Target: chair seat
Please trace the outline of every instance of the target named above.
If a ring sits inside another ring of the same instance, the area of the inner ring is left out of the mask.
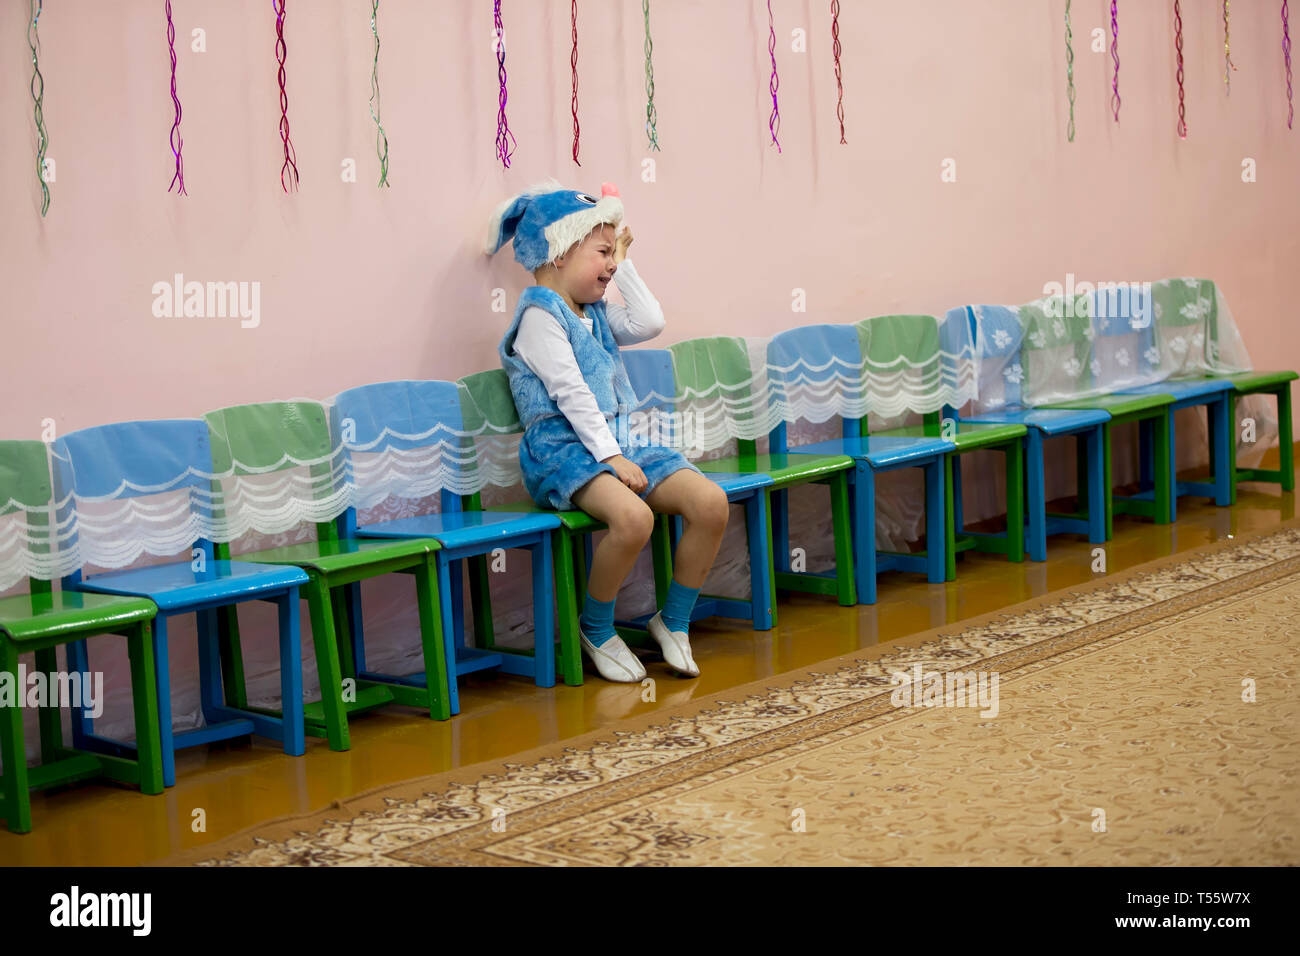
[[[1174,396],[1166,392],[1144,394],[1111,394],[1047,404],[1039,407],[1051,409],[1088,409],[1105,411],[1115,418],[1160,408],[1171,404],[1175,401]]]
[[[16,642],[47,639],[64,635],[68,636],[115,631],[129,625],[152,620],[156,613],[156,606],[146,598],[129,597],[73,591],[54,591],[50,593],[21,594],[0,598],[0,630]]]
[[[939,423],[898,427],[874,433],[872,437],[937,438],[951,442],[959,453],[979,448],[1002,444],[1022,438],[1027,433],[1023,424],[997,423],[982,423],[955,421],[949,427],[949,434],[943,435],[943,426]]]
[[[526,500],[491,506],[484,510],[495,513],[499,512],[521,514],[537,514],[554,516],[562,526],[571,531],[578,532],[601,530],[605,525],[587,513],[577,509],[565,511],[558,511],[538,505],[530,499]]]
[[[180,562],[97,575],[82,581],[78,587],[99,593],[148,597],[163,612],[212,601],[235,600],[308,583],[307,575],[297,568],[238,561],[214,560],[202,571],[194,571],[190,563]]]
[[[695,462],[696,466],[706,475],[719,474],[732,475],[757,473],[770,477],[774,486],[807,481],[853,468],[852,459],[841,453],[823,454],[806,453],[803,449],[793,449],[788,453],[745,455]]]
[[[978,413],[972,416],[969,421],[979,423],[1021,424],[1027,427],[1034,427],[1048,435],[1071,432],[1079,429],[1103,424],[1111,419],[1109,413],[1099,409],[1030,408],[1019,406],[1009,406],[1004,408]]]
[[[434,539],[392,540],[347,538],[339,541],[315,541],[275,548],[237,556],[238,560],[277,565],[291,565],[308,568],[327,574],[342,572],[386,560],[419,556],[440,549],[441,545]]]
[[[1259,371],[1253,371],[1227,376],[1227,380],[1231,382],[1239,394],[1244,394],[1256,391],[1260,391],[1281,386],[1300,377],[1295,371],[1284,370],[1267,372]]]
[[[875,468],[885,468],[917,460],[927,459],[953,451],[955,447],[953,443],[936,437],[911,437],[870,435],[846,437],[819,442],[791,449],[791,454],[838,454],[866,460]]]
[[[1230,380],[1222,378],[1201,378],[1185,380],[1169,380],[1154,384],[1123,389],[1117,394],[1136,395],[1163,394],[1173,395],[1175,402],[1198,398],[1211,398],[1216,395],[1233,390],[1234,386]]]
[[[771,477],[765,473],[757,472],[735,473],[709,472],[707,477],[720,486],[729,498],[745,495],[753,491],[769,486],[773,483]]]
[[[550,532],[562,526],[554,514],[513,512],[472,511],[468,512],[452,512],[409,517],[382,522],[357,529],[357,536],[371,538],[435,538],[446,549],[482,544],[503,543],[516,536]]]

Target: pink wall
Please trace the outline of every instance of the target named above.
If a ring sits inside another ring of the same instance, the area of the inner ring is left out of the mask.
[[[511,124],[520,144],[509,172],[493,161],[496,89],[489,2],[381,3],[383,120],[391,143],[391,189],[378,191],[369,98],[369,6],[361,0],[294,2],[287,18],[289,115],[303,183],[297,195],[281,194],[272,12],[266,0],[174,0],[188,198],[169,197],[171,110],[162,3],[67,1],[47,5],[40,26],[47,121],[57,173],[49,216],[39,217],[23,2],[0,9],[0,170],[7,367],[0,436],[38,437],[46,417],[61,431],[122,419],[195,415],[220,405],[295,396],[325,397],[356,383],[408,377],[449,378],[492,365],[506,317],[490,310],[494,286],[516,294],[527,278],[506,252],[490,263],[478,249],[489,211],[499,199],[550,174],[591,191],[606,179],[620,184],[637,238],[632,254],[670,318],[662,344],[708,333],[765,334],[802,322],[847,321],[890,311],[939,311],[968,301],[1023,302],[1069,272],[1094,280],[1137,280],[1192,273],[1220,280],[1258,367],[1300,367],[1286,287],[1300,262],[1300,129],[1288,132],[1277,3],[1233,4],[1233,94],[1223,95],[1220,3],[1184,0],[1189,139],[1176,138],[1172,3],[1122,4],[1122,126],[1109,121],[1109,56],[1089,51],[1090,30],[1108,20],[1103,0],[1074,2],[1078,138],[1065,142],[1063,0],[931,0],[921,3],[844,2],[841,19],[848,146],[838,145],[827,4],[776,0],[782,155],[767,144],[766,8],[756,1],[652,0],[660,142],[656,183],[642,183],[644,97],[640,3],[580,3],[581,170],[570,159],[568,4],[558,0],[505,0]],[[244,329],[236,319],[154,318],[152,285],[181,272],[190,280],[261,283],[260,326]],[[356,158],[360,182],[340,182],[343,158]],[[808,313],[791,314],[793,288],[806,289]],[[1242,158],[1256,159],[1258,183],[1241,182]],[[808,30],[807,53],[791,52],[793,28]],[[957,183],[940,182],[945,157],[957,160]],[[190,51],[192,28],[206,30],[206,53]]]

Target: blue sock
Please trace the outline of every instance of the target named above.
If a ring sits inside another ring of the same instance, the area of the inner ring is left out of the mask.
[[[584,607],[580,619],[580,628],[582,632],[593,645],[599,647],[616,634],[613,623],[615,600],[601,601],[595,599],[588,593],[585,597]]]
[[[661,619],[670,631],[689,632],[691,617],[699,592],[699,588],[688,588],[675,580],[671,581],[666,600],[661,612]]]

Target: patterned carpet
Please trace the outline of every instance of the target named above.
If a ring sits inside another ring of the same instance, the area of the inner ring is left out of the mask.
[[[955,626],[873,653],[742,688],[639,729],[600,733],[521,755],[516,761],[407,782],[314,815],[276,822],[168,862],[210,865],[818,865],[905,864],[1258,865],[1300,863],[1300,706],[1294,683],[1300,651],[1300,530],[1225,544],[1022,606],[1010,614]],[[986,675],[982,701],[935,673]]]

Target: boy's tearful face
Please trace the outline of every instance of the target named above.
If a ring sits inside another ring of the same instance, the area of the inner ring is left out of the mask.
[[[616,233],[614,227],[608,224],[597,227],[580,243],[562,257],[563,262],[557,261],[557,268],[569,294],[574,302],[585,305],[601,300],[617,268],[614,259]]]

